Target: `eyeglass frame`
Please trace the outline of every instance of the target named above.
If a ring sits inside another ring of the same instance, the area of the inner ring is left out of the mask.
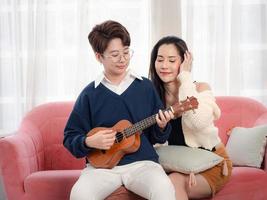
[[[126,60],[129,61],[132,57],[134,53],[134,50],[130,48],[126,48],[128,49],[121,50],[113,50],[115,51],[111,53],[109,54],[111,55],[100,54],[103,56],[103,57],[111,59],[112,62],[116,63],[120,62],[120,61],[122,57]],[[129,58],[126,58],[124,57],[128,55],[124,55],[124,51],[127,51],[128,50],[129,54]],[[118,54],[119,55],[115,56],[119,58],[116,58],[113,56],[111,54],[115,52],[118,52]],[[114,59],[119,59],[116,61],[114,61]],[[123,56],[121,53],[119,52],[123,52]]]

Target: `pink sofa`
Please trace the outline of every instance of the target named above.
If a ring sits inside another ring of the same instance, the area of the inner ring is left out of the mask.
[[[72,186],[79,176],[81,170],[85,165],[84,159],[75,159],[62,145],[64,127],[69,114],[73,106],[73,102],[60,102],[44,104],[35,108],[25,116],[16,134],[0,139],[0,165],[1,173],[6,193],[8,200],[68,200]],[[225,144],[227,141],[226,131],[235,126],[250,127],[261,124],[267,124],[267,108],[258,102],[249,98],[235,97],[217,97],[217,102],[222,111],[222,116],[216,123],[220,130],[220,136]],[[265,160],[261,169],[246,167],[234,167],[232,176],[230,181],[212,200],[235,200],[239,199],[246,200],[267,200],[267,161]],[[117,199],[141,199],[141,198],[121,187],[106,199],[108,200]]]

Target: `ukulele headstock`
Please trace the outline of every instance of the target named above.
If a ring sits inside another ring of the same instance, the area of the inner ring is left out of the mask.
[[[193,96],[190,97],[186,97],[188,98],[171,106],[172,108],[172,112],[173,110],[174,114],[176,114],[190,110],[193,110],[194,113],[194,109],[197,109],[198,108],[198,104],[199,104],[197,100],[198,99]]]

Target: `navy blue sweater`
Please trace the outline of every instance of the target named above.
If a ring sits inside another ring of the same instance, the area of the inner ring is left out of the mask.
[[[94,149],[88,148],[85,144],[85,139],[88,132],[95,127],[111,127],[124,118],[134,124],[158,112],[159,109],[162,109],[162,103],[154,88],[149,80],[143,77],[143,80],[135,79],[131,85],[120,95],[118,95],[107,88],[102,84],[98,85],[95,89],[94,82],[90,83],[81,93],[76,101],[67,123],[64,132],[64,145],[75,157],[79,158],[87,156]],[[118,165],[128,164],[136,161],[147,160],[158,162],[158,157],[152,145],[156,143],[164,143],[170,134],[171,128],[169,124],[168,124],[163,133],[156,124],[143,131],[141,135],[141,143],[139,148],[136,152],[125,155],[120,161]]]

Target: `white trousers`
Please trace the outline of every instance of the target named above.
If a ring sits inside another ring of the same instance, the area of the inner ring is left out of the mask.
[[[163,169],[159,164],[152,161],[140,161],[121,166],[117,166],[111,169],[97,169],[89,165],[81,172],[81,175],[78,180],[74,185],[71,192],[70,200],[103,200],[122,185],[123,185],[129,190],[147,199],[152,200],[175,200],[175,190],[169,178]]]

